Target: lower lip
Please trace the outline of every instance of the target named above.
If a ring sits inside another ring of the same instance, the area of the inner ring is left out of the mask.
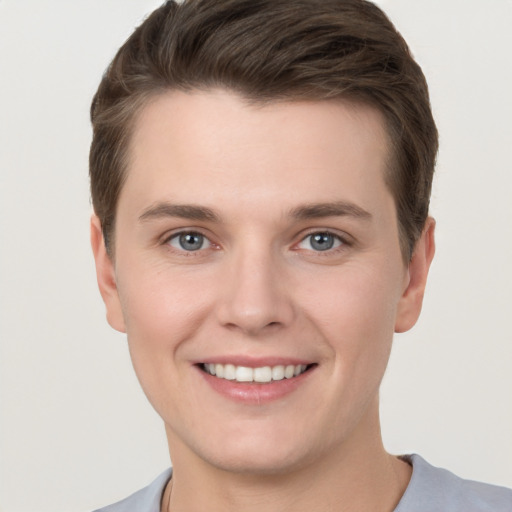
[[[232,400],[251,405],[260,405],[280,399],[290,394],[305,382],[316,367],[310,368],[303,373],[295,377],[288,379],[284,379],[267,383],[258,383],[254,382],[248,383],[243,383],[216,377],[208,373],[197,367],[197,370],[208,384],[218,393]]]

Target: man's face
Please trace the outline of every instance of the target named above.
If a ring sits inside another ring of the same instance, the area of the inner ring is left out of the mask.
[[[378,388],[388,360],[394,330],[411,327],[407,303],[410,274],[401,256],[394,201],[384,182],[388,148],[381,115],[371,108],[338,102],[296,102],[251,106],[233,94],[221,91],[188,93],[169,92],[151,101],[138,118],[130,149],[128,174],[118,202],[115,236],[115,260],[111,269],[112,280],[102,286],[111,325],[126,332],[133,364],[144,391],[165,422],[173,459],[205,462],[232,471],[273,473],[301,467],[322,457],[372,445],[378,438]]]

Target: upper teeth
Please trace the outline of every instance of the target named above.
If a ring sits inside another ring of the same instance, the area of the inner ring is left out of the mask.
[[[230,364],[213,364],[210,363],[202,365],[209,374],[229,380],[235,380],[239,382],[257,382],[264,383],[285,378],[289,379],[302,373],[306,370],[307,365],[278,365],[272,367],[268,366],[253,368],[241,366],[237,366]]]

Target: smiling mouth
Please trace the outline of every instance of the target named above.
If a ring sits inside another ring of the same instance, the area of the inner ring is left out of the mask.
[[[291,379],[300,375],[311,369],[314,365],[283,365],[256,367],[254,368],[250,367],[238,366],[231,364],[222,364],[204,363],[199,365],[202,370],[207,373],[218,378],[228,380],[244,383],[269,383],[286,379]]]

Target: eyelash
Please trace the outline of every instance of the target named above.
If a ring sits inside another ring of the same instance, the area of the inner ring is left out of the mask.
[[[309,233],[301,239],[297,246],[304,243],[309,239],[310,240],[309,244],[313,247],[314,242],[312,237],[326,237],[330,238],[332,242],[332,246],[328,247],[324,249],[305,249],[315,253],[329,255],[327,254],[332,254],[344,249],[345,248],[350,245],[345,238],[339,235],[328,230],[317,230]]]
[[[210,239],[209,237],[199,231],[193,230],[185,230],[173,234],[167,237],[163,241],[163,245],[166,245],[168,249],[180,255],[187,257],[196,257],[202,255],[205,249],[215,248],[216,246]],[[176,247],[172,245],[172,241],[176,240],[179,245],[180,243],[180,238],[186,236],[197,236],[202,238],[201,246],[197,249],[193,250],[187,250],[182,247]],[[206,243],[209,245],[206,247],[202,247]]]
[[[353,244],[347,238],[328,230],[317,230],[308,233],[302,237],[300,241],[293,246],[293,250],[305,250],[319,256],[327,256],[335,254],[346,249]],[[163,240],[163,245],[167,246],[169,250],[186,257],[195,257],[203,255],[206,249],[215,249],[220,247],[212,242],[209,237],[197,230],[185,230],[174,233]],[[331,237],[334,245],[323,250],[303,249],[299,246],[309,239],[311,247],[313,243],[312,238],[315,236]],[[202,238],[201,247],[194,250],[186,250],[183,246],[179,247],[174,246],[171,242],[176,240],[180,246],[180,238],[184,236],[197,236]],[[206,242],[208,247],[202,247]]]
[[[348,234],[336,232],[328,229],[319,229],[317,228],[310,231],[300,239],[298,243],[294,244],[293,249],[298,252],[302,252],[305,258],[327,258],[326,262],[330,258],[339,258],[347,251],[354,246],[354,241]],[[320,235],[333,237],[335,241],[336,246],[322,250],[317,250],[301,247],[299,246],[316,235]]]

